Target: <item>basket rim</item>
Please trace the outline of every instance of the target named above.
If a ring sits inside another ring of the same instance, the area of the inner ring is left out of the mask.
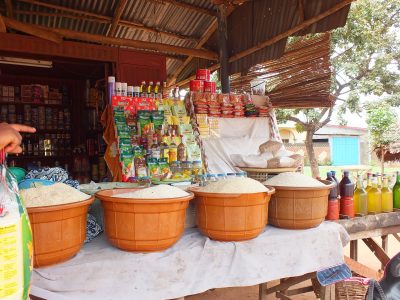
[[[169,204],[189,201],[193,199],[194,195],[192,192],[188,191],[187,192],[189,195],[181,197],[151,199],[153,198],[128,198],[112,197],[112,195],[116,193],[121,194],[123,191],[128,192],[132,192],[142,189],[140,188],[122,188],[120,189],[110,189],[99,191],[93,196],[105,202],[119,203],[132,204]]]
[[[95,198],[94,196],[90,196],[89,198],[81,201],[63,204],[45,206],[31,207],[26,207],[28,213],[38,213],[54,211],[68,209],[74,208],[82,206],[89,205],[93,202]]]
[[[251,195],[264,194],[271,195],[275,193],[275,188],[273,187],[268,187],[269,190],[265,192],[247,193],[214,193],[198,191],[196,187],[191,187],[193,188],[188,189],[195,194],[195,196],[211,197],[218,198],[238,198],[244,195]]]
[[[275,185],[273,186],[265,184],[268,188],[270,188],[274,187],[277,191],[280,190],[286,190],[297,191],[295,190],[301,191],[318,190],[322,190],[331,189],[334,187],[334,183],[330,181],[326,180],[318,180],[321,182],[325,184],[325,186],[311,187],[295,187],[283,186]]]

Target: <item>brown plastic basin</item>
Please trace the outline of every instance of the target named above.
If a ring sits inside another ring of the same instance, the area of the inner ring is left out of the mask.
[[[268,222],[268,203],[272,194],[274,193],[273,187],[267,192],[247,194],[237,194],[207,193],[198,191],[195,188],[191,190],[195,193],[195,197],[197,220],[197,224],[201,232],[212,239],[223,241],[239,241],[248,240],[257,237],[263,230]]]
[[[306,229],[316,227],[324,221],[327,214],[328,204],[328,197],[330,190],[333,186],[332,182],[323,180],[320,181],[326,185],[322,187],[304,188],[306,187],[290,187],[274,186],[276,193],[271,198],[269,205],[269,223],[274,226],[287,229]]]
[[[119,189],[117,190],[105,190],[97,192],[95,196],[102,201],[104,212],[104,222],[105,232],[111,244],[120,249],[130,251],[150,252],[163,250],[168,248],[178,241],[184,230],[186,210],[189,202],[194,196],[191,192],[187,197],[160,199],[138,199],[111,197],[116,194],[135,191],[138,189]]]
[[[60,263],[73,257],[81,248],[86,237],[87,212],[90,205],[94,199],[93,197],[83,201],[67,204],[39,207],[35,207],[27,208],[33,234],[33,261],[34,267],[41,267]]]

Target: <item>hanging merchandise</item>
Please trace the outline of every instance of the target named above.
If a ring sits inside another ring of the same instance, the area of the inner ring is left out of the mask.
[[[29,294],[32,265],[33,246],[32,243],[32,232],[27,213],[19,196],[18,185],[16,179],[8,170],[5,164],[5,154],[3,149],[0,158],[0,252],[0,299],[28,299]]]

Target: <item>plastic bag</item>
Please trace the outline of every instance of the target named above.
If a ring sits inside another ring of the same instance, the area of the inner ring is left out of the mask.
[[[29,293],[33,259],[33,255],[32,232],[27,212],[19,196],[17,180],[7,169],[4,163],[0,165],[0,267],[0,299],[28,299]]]

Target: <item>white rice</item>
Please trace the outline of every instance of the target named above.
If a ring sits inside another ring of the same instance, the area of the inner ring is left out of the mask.
[[[213,193],[239,194],[250,193],[254,193],[267,192],[268,188],[261,183],[253,179],[249,178],[228,178],[230,179],[222,180],[210,183],[204,187],[199,188],[198,191],[202,192]]]
[[[90,198],[90,196],[70,186],[63,183],[56,183],[53,185],[47,186],[43,186],[21,190],[20,193],[24,203],[26,207],[38,207],[56,205],[72,203],[82,201]]]
[[[146,199],[154,199],[175,198],[184,197],[189,195],[188,193],[179,188],[168,185],[162,184],[156,186],[138,190],[133,192],[114,194],[113,197],[123,198]]]
[[[294,187],[320,187],[325,186],[324,184],[317,180],[311,177],[302,174],[297,172],[286,172],[275,176],[271,178],[264,182],[265,185],[271,186]]]

